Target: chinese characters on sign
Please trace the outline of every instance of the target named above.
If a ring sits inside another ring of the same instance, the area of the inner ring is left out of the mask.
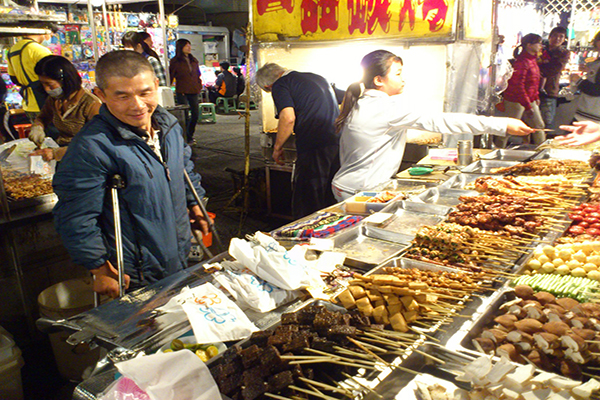
[[[353,38],[388,37],[434,37],[449,36],[452,32],[454,0],[253,0],[254,29],[256,38],[260,41],[273,41],[285,38],[295,38],[301,40],[331,40]]]

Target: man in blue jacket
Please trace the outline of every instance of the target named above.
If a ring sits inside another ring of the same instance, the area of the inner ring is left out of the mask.
[[[185,268],[191,240],[190,221],[207,234],[208,225],[185,182],[184,169],[188,172],[200,196],[204,194],[199,175],[194,173],[190,149],[183,140],[182,129],[174,117],[158,105],[158,81],[148,61],[140,54],[128,51],[115,51],[102,56],[96,66],[97,94],[104,103],[99,114],[75,136],[54,177],[53,185],[59,201],[54,210],[56,228],[73,261],[89,269],[95,276],[94,291],[116,298],[119,292],[117,275],[114,224],[109,182],[116,173],[123,177],[126,187],[119,191],[126,287],[133,289],[154,282]]]

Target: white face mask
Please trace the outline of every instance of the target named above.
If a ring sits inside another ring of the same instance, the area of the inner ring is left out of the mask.
[[[62,87],[59,87],[46,92],[48,93],[48,95],[53,98],[58,98],[62,96],[63,92],[63,91]]]

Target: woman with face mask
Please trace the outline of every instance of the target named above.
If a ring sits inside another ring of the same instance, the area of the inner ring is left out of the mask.
[[[456,133],[490,134],[502,136],[509,134],[522,136],[533,132],[522,121],[510,118],[495,118],[464,114],[421,112],[412,112],[405,109],[400,95],[404,90],[403,63],[401,58],[386,50],[377,50],[366,55],[361,62],[364,72],[362,80],[349,86],[345,94],[340,113],[335,122],[336,131],[340,134],[340,169],[336,174],[332,183],[333,194],[338,201],[345,200],[361,190],[376,186],[388,180],[398,172],[404,153],[407,129],[415,129],[449,134]]]
[[[45,129],[51,124],[55,126],[59,133],[56,142],[62,147],[55,149],[39,149],[31,155],[41,155],[47,161],[54,159],[60,161],[66,152],[68,144],[81,128],[99,112],[101,101],[86,89],[82,88],[82,81],[79,74],[71,62],[62,56],[51,55],[44,58],[37,63],[35,71],[49,96],[40,113],[34,121],[28,138],[40,147],[45,138]]]

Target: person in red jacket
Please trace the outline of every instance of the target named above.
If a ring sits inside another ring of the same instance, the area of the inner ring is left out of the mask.
[[[508,86],[503,95],[504,98],[503,103],[504,110],[500,111],[500,116],[510,117],[523,120],[527,125],[535,129],[544,129],[544,123],[540,112],[539,105],[540,70],[537,62],[537,58],[542,49],[542,37],[536,34],[528,34],[522,38],[521,44],[514,51],[515,60],[513,64],[514,71],[508,82]],[[545,139],[545,135],[543,131],[539,130],[530,135],[529,141],[535,144],[541,144]],[[494,137],[494,143],[496,147],[501,148],[506,147],[508,138],[504,137]]]

